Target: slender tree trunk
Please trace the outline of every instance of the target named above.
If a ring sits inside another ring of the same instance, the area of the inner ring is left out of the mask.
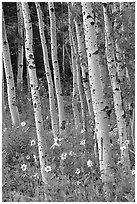
[[[24,33],[23,24],[23,17],[22,13],[21,4],[20,2],[17,2],[17,9],[18,25],[18,31],[19,39],[20,39],[18,43],[18,61],[17,65],[18,67],[17,82],[17,88],[19,94],[23,89],[23,55],[24,57],[23,50],[24,52],[23,43],[23,31]]]
[[[26,35],[25,44],[25,48],[27,64],[27,67],[29,75],[31,92],[33,104],[34,113],[35,119],[37,136],[38,140],[39,157],[40,163],[41,171],[43,182],[44,182],[45,190],[46,192],[47,182],[47,174],[45,171],[45,155],[46,147],[45,138],[45,134],[43,124],[42,114],[40,98],[38,84],[36,72],[36,68],[34,60],[33,45],[33,40],[32,25],[30,17],[28,3],[23,3],[22,1],[22,8],[24,21],[25,31],[25,37]],[[47,200],[46,193],[45,195],[45,201]]]
[[[88,71],[87,62],[86,49],[84,37],[84,32],[83,27],[81,23],[82,22],[77,22],[77,21],[76,19],[75,24],[77,37],[78,47],[78,51],[80,59],[80,64],[82,72],[82,80],[85,93],[86,97],[86,98],[88,109],[89,114],[93,120],[94,117],[93,108],[92,102],[92,99],[90,91],[89,80]]]
[[[70,34],[72,38],[72,44],[74,51],[74,55],[76,56],[75,60],[76,58],[76,62],[77,78],[77,82],[79,94],[81,107],[82,119],[82,126],[83,126],[82,128],[85,133],[87,129],[86,114],[86,102],[85,104],[86,100],[84,90],[82,83],[82,79],[80,78],[82,78],[80,70],[80,63],[77,46],[76,35],[74,29],[74,23],[71,19],[70,17],[70,21],[69,25],[70,29]],[[71,3],[68,3],[69,9],[70,13],[71,11]]]
[[[52,78],[51,73],[48,57],[47,43],[46,42],[44,31],[44,26],[45,26],[43,21],[43,17],[44,17],[42,13],[42,11],[40,7],[40,4],[38,3],[34,3],[36,4],[37,14],[38,14],[39,26],[40,35],[42,47],[44,59],[44,63],[46,75],[48,84],[49,96],[50,111],[51,119],[52,128],[55,141],[57,137],[58,139],[58,125],[56,109],[55,104],[54,91]]]
[[[77,133],[81,132],[80,131],[80,124],[79,113],[77,105],[78,101],[77,103],[78,94],[77,79],[76,61],[76,57],[74,53],[74,49],[72,41],[71,30],[70,26],[71,22],[71,15],[70,8],[68,5],[68,13],[69,29],[69,38],[71,50],[71,65],[73,73],[73,91],[72,102],[72,106],[74,117],[75,128]]]
[[[127,137],[126,125],[125,120],[125,115],[122,103],[121,92],[120,85],[117,74],[116,70],[116,66],[114,48],[114,44],[112,34],[109,17],[107,11],[109,5],[105,3],[103,5],[104,16],[105,26],[105,36],[106,50],[107,62],[109,73],[111,80],[111,82],[113,93],[114,104],[115,112],[117,119],[117,124],[120,142],[121,154],[121,159],[125,170],[129,172],[128,173],[130,172],[130,162],[129,157],[128,150],[126,147],[125,149]]]
[[[56,93],[58,105],[59,117],[59,126],[60,136],[65,134],[65,123],[66,125],[65,114],[64,107],[63,96],[61,87],[60,78],[59,66],[58,62],[57,53],[57,47],[56,30],[56,20],[55,13],[54,4],[53,2],[49,2],[49,9],[50,21],[50,25],[51,43],[51,50],[52,60],[54,72],[54,78]]]
[[[111,155],[110,144],[109,136],[108,121],[107,116],[105,110],[105,106],[101,84],[100,77],[99,68],[99,64],[98,51],[96,39],[95,25],[93,8],[92,7],[90,2],[86,3],[82,3],[83,22],[84,26],[85,40],[87,51],[89,74],[90,85],[94,111],[96,127],[96,131],[98,144],[99,156],[100,169],[101,173],[101,177],[104,184],[104,191],[106,196],[106,200],[109,201],[111,200],[112,192],[112,185],[114,181],[113,171],[112,168],[113,164]]]
[[[7,85],[8,101],[10,111],[11,115],[12,123],[13,127],[17,127],[20,126],[20,118],[18,110],[16,103],[15,86],[14,82],[14,78],[12,68],[10,54],[9,45],[8,43],[6,31],[4,18],[4,14],[1,15],[3,15],[2,26],[3,43],[3,55],[4,65],[6,77]]]

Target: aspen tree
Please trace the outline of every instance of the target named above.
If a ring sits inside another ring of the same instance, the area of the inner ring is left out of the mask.
[[[40,98],[39,91],[38,82],[36,72],[36,68],[34,60],[33,45],[33,38],[32,25],[30,17],[28,3],[25,2],[24,4],[22,1],[22,9],[24,21],[25,33],[25,48],[27,64],[27,67],[29,75],[31,92],[33,104],[34,114],[35,118],[36,128],[38,143],[39,155],[40,165],[42,177],[44,183],[45,189],[46,191],[47,183],[47,174],[45,170],[45,155],[46,147],[45,138],[45,134],[43,124],[42,114]],[[45,195],[45,200],[47,200],[46,193]]]
[[[117,120],[117,124],[119,137],[120,142],[121,156],[121,160],[123,164],[124,169],[129,173],[130,171],[130,163],[128,151],[128,148],[124,148],[126,147],[127,135],[125,119],[125,115],[122,103],[121,92],[120,85],[117,74],[116,70],[116,66],[114,49],[114,45],[110,21],[108,11],[108,7],[109,5],[105,3],[103,3],[104,20],[105,24],[105,43],[106,51],[107,63],[110,77],[111,81],[111,87],[112,85],[114,104],[115,112]]]
[[[56,139],[57,137],[58,139],[58,127],[57,116],[55,104],[54,91],[52,78],[51,73],[48,57],[47,43],[46,42],[44,31],[44,25],[45,27],[43,20],[44,15],[43,17],[42,11],[40,7],[40,3],[34,3],[36,4],[36,8],[38,17],[39,25],[39,29],[41,41],[43,53],[44,60],[44,64],[47,80],[48,83],[49,97],[50,110],[51,120],[52,128],[55,141]]]
[[[73,75],[73,88],[72,103],[73,114],[74,114],[75,127],[77,134],[80,130],[80,124],[79,113],[77,105],[78,92],[77,81],[77,77],[76,62],[76,57],[74,51],[74,49],[72,41],[71,30],[70,26],[71,22],[71,15],[70,8],[68,5],[68,13],[69,29],[69,38],[71,50],[71,64]]]
[[[74,29],[74,23],[71,19],[69,26],[70,26],[70,34],[72,38],[72,45],[74,49],[74,55],[76,56],[75,58],[76,62],[77,78],[77,82],[79,95],[81,107],[82,119],[82,126],[83,126],[82,128],[84,132],[87,130],[86,115],[86,108],[85,99],[84,90],[82,84],[80,68],[79,58],[78,51],[76,43],[77,43],[76,40],[76,35]],[[69,9],[70,12],[71,10],[71,3],[68,3]]]
[[[17,4],[17,9],[18,25],[18,33],[19,37],[18,46],[18,61],[17,65],[18,67],[17,82],[17,88],[18,92],[22,91],[23,89],[23,50],[24,52],[23,43],[23,34],[24,30],[23,23],[23,17],[22,13],[21,4],[20,2],[15,3]]]
[[[49,9],[50,21],[50,25],[51,43],[51,51],[53,67],[54,75],[55,88],[56,92],[58,106],[59,118],[59,127],[60,135],[66,134],[65,133],[65,126],[66,122],[65,117],[64,104],[63,99],[62,88],[61,90],[60,76],[59,67],[57,55],[57,47],[56,30],[56,22],[55,11],[54,4],[53,2],[49,2]]]
[[[20,126],[20,118],[17,105],[16,104],[15,86],[14,82],[14,78],[13,74],[11,61],[10,54],[9,45],[8,43],[6,31],[4,18],[4,14],[2,14],[2,29],[3,45],[3,58],[5,71],[6,77],[7,86],[8,100],[9,107],[11,115],[12,123],[13,127],[16,127]]]
[[[95,115],[96,131],[98,145],[99,155],[99,159],[101,175],[101,178],[104,185],[104,191],[106,196],[106,200],[110,202],[112,194],[111,196],[112,190],[111,188],[114,181],[113,170],[113,164],[111,155],[110,144],[109,136],[108,121],[107,116],[105,110],[105,105],[103,97],[102,89],[101,85],[99,69],[99,64],[98,51],[96,39],[95,25],[93,8],[92,7],[90,2],[86,3],[82,3],[83,22],[84,26],[85,41],[86,45],[88,61],[89,76],[91,93],[92,97],[94,114]]]
[[[78,46],[78,51],[80,59],[80,64],[82,72],[82,80],[85,93],[87,102],[88,110],[89,114],[93,120],[93,111],[92,98],[91,96],[89,83],[88,72],[87,62],[86,51],[84,36],[84,32],[83,27],[81,23],[80,21],[79,23],[79,19],[76,19],[75,22],[76,31]]]

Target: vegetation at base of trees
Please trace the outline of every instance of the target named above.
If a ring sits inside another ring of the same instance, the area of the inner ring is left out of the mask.
[[[135,4],[130,2],[124,3],[89,3],[84,2],[78,3],[67,3],[63,2],[47,3],[49,2],[37,3],[31,2],[22,4],[29,6],[28,15],[30,14],[30,24],[33,28],[30,38],[33,42],[34,62],[36,68],[35,81],[33,73],[28,73],[29,67],[26,59],[25,40],[25,31],[23,41],[19,35],[19,11],[16,3],[4,2],[3,8],[6,32],[10,51],[5,51],[4,62],[6,62],[6,54],[11,57],[11,63],[10,70],[13,71],[13,81],[15,84],[15,95],[16,101],[15,105],[18,109],[20,120],[20,125],[13,126],[10,109],[8,87],[6,76],[6,72],[3,71],[3,110],[2,114],[3,118],[2,137],[2,202],[9,202],[109,202],[135,202],[135,146],[134,141],[135,93],[135,67],[134,63],[135,55],[135,35],[134,31],[135,25]],[[59,108],[61,113],[57,115],[58,124],[61,117],[65,120],[65,130],[61,129],[59,137],[54,136],[53,127],[55,124],[54,112],[59,112]],[[57,56],[54,55],[58,61],[60,77],[56,72],[52,56],[51,37],[57,44]],[[20,73],[20,86],[18,83],[19,53],[23,43],[23,75]],[[118,92],[113,85],[112,80],[113,76],[119,90],[120,100],[122,111],[116,112],[116,101],[115,96]],[[43,54],[44,52],[49,62],[48,69],[50,69],[53,82],[53,86],[48,82]],[[51,16],[53,13],[55,7],[56,25],[56,40],[51,33]],[[60,101],[55,96],[53,116],[51,116],[50,102],[51,96],[56,95],[59,91],[63,105],[59,105]],[[119,135],[124,133],[122,126],[119,132],[118,124],[123,120],[117,121],[122,116],[127,133],[124,139]],[[39,124],[38,116],[35,115],[37,106],[33,101],[39,99],[37,113],[41,114],[42,127],[37,128],[35,123]],[[45,32],[45,40],[39,34],[40,22],[43,27]],[[38,17],[36,6],[40,6],[42,12],[44,16],[43,19]],[[32,80],[38,86],[35,87],[35,99],[31,96],[32,86]],[[116,66],[124,70],[124,77],[118,78],[121,73],[115,70]],[[108,120],[108,127],[103,129],[103,120]],[[47,50],[42,49],[42,43],[46,42]],[[62,92],[57,90],[56,79],[62,87],[58,87]],[[92,36],[88,33],[90,26],[93,27],[92,32]],[[108,73],[108,66],[111,72],[113,70],[115,74]],[[93,10],[90,15],[88,13],[91,7]],[[49,4],[52,13],[49,16]],[[52,95],[49,90],[50,85],[52,89]],[[126,154],[128,160],[123,161]],[[32,60],[32,55],[29,55],[30,61]],[[106,9],[103,17],[103,8]],[[41,136],[42,143],[38,142]],[[111,160],[112,173],[110,166],[110,158]],[[123,111],[123,115],[117,116]],[[108,180],[104,177],[108,175]],[[6,67],[3,63],[4,70]],[[88,92],[84,91],[89,88]],[[95,18],[91,18],[93,14]],[[92,100],[88,101],[92,96]],[[96,50],[93,50],[93,45]]]

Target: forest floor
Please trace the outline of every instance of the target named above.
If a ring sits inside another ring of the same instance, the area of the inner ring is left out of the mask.
[[[61,142],[61,146],[58,147],[53,145],[54,143],[50,119],[49,104],[47,96],[42,95],[41,97],[45,134],[45,142],[47,145],[47,163],[44,170],[47,172],[48,178],[47,196],[49,201],[54,202],[105,202],[105,196],[103,192],[102,182],[100,178],[100,174],[98,162],[98,154],[96,148],[97,148],[94,131],[94,124],[87,115],[87,124],[88,128],[86,134],[82,129],[77,134],[74,128],[73,113],[71,103],[71,96],[64,96],[66,119],[66,134]],[[5,97],[5,102],[3,114],[3,126],[2,149],[2,155],[3,159],[2,164],[2,180],[3,202],[23,202],[27,201],[32,202],[44,202],[44,188],[41,176],[39,161],[37,141],[33,109],[30,95],[24,94],[19,108],[21,120],[21,127],[16,129],[11,129],[11,121],[9,109]],[[120,157],[120,152],[115,117],[112,112],[110,120],[110,137],[112,153],[115,169],[115,184],[114,182],[111,202],[133,202],[134,200],[135,191],[134,187],[135,181],[134,153],[132,145],[128,145],[130,156],[131,164],[132,180],[126,175],[123,176],[123,172],[121,168]],[[79,105],[79,111],[80,109],[80,102]],[[82,122],[81,114],[80,117]]]

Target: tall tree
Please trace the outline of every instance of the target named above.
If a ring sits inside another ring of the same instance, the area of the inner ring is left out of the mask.
[[[93,120],[93,112],[92,99],[90,91],[89,80],[88,73],[87,60],[86,49],[84,35],[84,31],[80,16],[80,14],[77,16],[76,14],[75,21],[76,33],[78,45],[78,51],[80,62],[80,64],[82,72],[82,80],[85,93],[87,102],[88,110],[89,114]],[[78,8],[78,5],[77,4],[74,6]]]
[[[83,22],[84,26],[85,41],[86,45],[88,61],[89,74],[90,86],[93,104],[94,116],[95,114],[96,132],[98,145],[99,155],[99,159],[101,175],[102,180],[104,184],[104,189],[107,201],[111,201],[111,196],[112,190],[111,188],[114,181],[114,178],[112,168],[113,164],[111,156],[110,143],[109,136],[108,121],[107,116],[105,110],[105,106],[101,84],[100,78],[99,67],[98,49],[97,44],[95,28],[95,21],[93,8],[90,2],[86,3],[82,3]]]
[[[123,166],[128,173],[130,173],[130,162],[129,158],[128,149],[126,148],[124,148],[126,144],[127,137],[127,133],[125,119],[125,115],[122,102],[122,98],[121,93],[120,84],[117,73],[116,68],[115,54],[114,47],[114,43],[112,34],[112,30],[110,18],[110,13],[109,4],[105,3],[103,3],[104,18],[105,26],[105,43],[106,51],[107,63],[110,77],[111,81],[111,87],[112,85],[114,104],[115,112],[117,119],[117,124],[120,142],[121,154],[121,158],[123,165]]]
[[[86,131],[87,130],[86,115],[86,105],[84,89],[82,83],[82,79],[80,78],[82,78],[80,70],[80,62],[79,58],[77,45],[76,36],[74,29],[75,23],[74,25],[74,20],[73,22],[71,17],[70,20],[69,26],[70,28],[70,33],[72,40],[72,44],[74,51],[75,59],[76,63],[77,79],[77,84],[79,95],[81,107],[82,118],[82,122],[83,128],[82,126],[83,131]],[[71,3],[68,3],[69,9],[72,13],[71,5],[72,7]]]
[[[79,113],[77,105],[78,103],[77,98],[78,100],[78,94],[77,79],[76,61],[76,57],[74,51],[73,42],[72,42],[71,27],[70,29],[71,21],[71,13],[69,4],[70,4],[72,3],[68,3],[68,13],[69,29],[69,38],[71,50],[71,65],[73,73],[73,90],[72,101],[72,105],[74,117],[75,128],[78,133],[80,130],[80,122]]]
[[[5,71],[7,84],[8,101],[10,112],[11,113],[12,125],[15,127],[20,126],[20,118],[17,105],[16,104],[15,86],[14,82],[14,78],[13,74],[11,61],[10,54],[9,45],[8,43],[6,31],[4,18],[4,14],[2,14],[2,29],[3,45],[3,58]]]
[[[42,114],[40,98],[39,91],[38,82],[36,72],[36,68],[34,60],[33,45],[33,33],[31,20],[29,10],[28,3],[25,2],[24,4],[22,1],[22,9],[24,21],[25,31],[25,48],[27,64],[27,67],[29,75],[31,92],[33,104],[34,114],[35,118],[36,128],[38,143],[39,155],[40,165],[43,182],[44,182],[45,190],[46,192],[47,182],[47,173],[45,170],[45,162],[46,164],[45,157],[46,146],[45,139],[45,133],[43,125],[43,121]],[[47,200],[46,193],[45,195],[45,200]]]
[[[34,3],[36,4],[37,16],[38,14],[39,28],[41,41],[43,53],[44,60],[44,64],[47,80],[48,83],[49,97],[50,110],[51,120],[52,128],[55,141],[57,137],[58,139],[58,127],[57,116],[55,104],[54,91],[52,78],[51,73],[49,62],[48,55],[47,45],[45,37],[44,28],[45,26],[43,21],[44,15],[43,17],[42,11],[40,7],[40,3]]]
[[[23,86],[23,59],[24,53],[23,55],[24,48],[23,35],[24,31],[23,18],[21,6],[21,3],[19,2],[17,2],[17,9],[18,25],[18,34],[19,38],[18,43],[18,65],[17,63],[18,68],[17,81],[17,89],[19,94],[20,92],[21,90],[22,92]]]
[[[54,78],[56,93],[58,106],[59,118],[59,127],[60,135],[64,134],[65,130],[65,126],[66,122],[65,115],[64,106],[62,90],[61,86],[60,77],[59,67],[57,53],[57,45],[56,28],[56,22],[55,11],[54,4],[53,2],[49,2],[49,8],[50,22],[50,26],[51,44],[51,49],[52,61],[54,73]]]

